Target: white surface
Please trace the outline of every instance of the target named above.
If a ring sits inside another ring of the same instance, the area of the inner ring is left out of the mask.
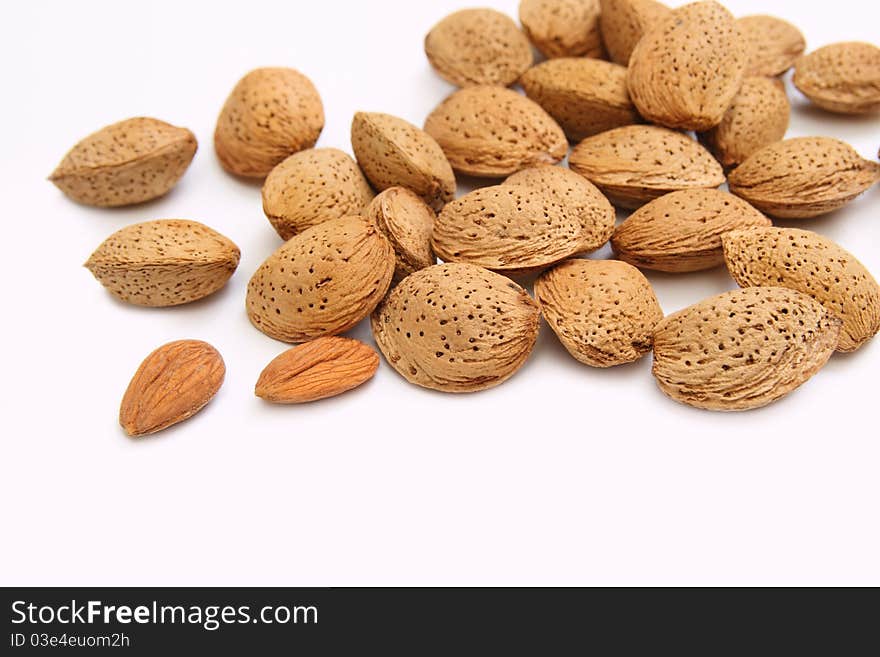
[[[463,1],[250,2],[28,2],[7,6],[0,29],[4,84],[2,181],[4,194],[3,335],[0,584],[180,585],[551,584],[880,584],[880,441],[876,432],[879,340],[850,356],[836,355],[826,369],[795,394],[765,410],[734,415],[704,413],[675,404],[655,389],[649,360],[605,372],[582,366],[569,357],[546,326],[530,361],[511,381],[493,390],[469,396],[449,396],[412,387],[384,364],[371,384],[337,399],[299,407],[271,407],[252,396],[253,384],[264,365],[286,347],[251,328],[243,310],[247,278],[280,241],[261,212],[259,189],[222,173],[210,141],[217,112],[238,77],[257,65],[292,65],[312,77],[323,97],[328,121],[318,144],[350,150],[349,121],[357,109],[393,112],[418,124],[451,89],[431,72],[421,49],[425,31]],[[240,268],[224,292],[178,309],[143,309],[116,303],[81,265],[109,233],[136,221],[169,217],[199,219],[231,237],[243,250]],[[135,115],[153,116],[194,129],[202,146],[178,188],[158,202],[121,210],[89,209],[70,202],[45,179],[70,145],[102,125]],[[221,350],[228,367],[226,384],[207,409],[185,424],[145,440],[126,439],[117,425],[117,403],[143,356],[167,340],[203,338]],[[800,25],[811,49],[839,40],[877,40],[878,6],[856,0],[817,3],[729,0],[735,14],[770,11]],[[837,240],[880,274],[880,186],[845,210],[804,224]],[[838,117],[813,109],[790,87],[795,109],[789,136],[824,134],[850,141],[865,157],[877,157],[880,119]],[[705,274],[651,277],[666,313],[735,286],[723,269]],[[516,14],[516,1],[479,2]],[[351,335],[372,342],[364,323]]]

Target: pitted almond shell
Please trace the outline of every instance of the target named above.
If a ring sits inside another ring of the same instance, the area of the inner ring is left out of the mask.
[[[366,216],[374,223],[390,242],[395,252],[396,262],[394,280],[398,281],[416,271],[435,264],[436,260],[430,241],[436,214],[421,198],[411,191],[402,187],[392,187],[377,195],[366,211]]]
[[[823,367],[834,351],[840,331],[840,321],[827,312],[822,305],[800,292],[780,287],[755,287],[725,293],[698,303],[668,317],[659,324],[654,334],[654,354],[653,373],[661,390],[672,399],[697,408],[722,411],[739,411],[762,407],[784,397],[809,379]]]
[[[730,232],[723,236],[725,258],[729,271],[738,284],[743,287],[775,285],[799,291],[822,303],[827,311],[842,321],[842,329],[837,347],[839,351],[849,352],[858,349],[880,331],[880,286],[864,265],[850,253],[831,240],[814,232],[790,228],[776,228],[765,227]]]
[[[649,281],[634,267],[621,261],[572,259],[564,262],[542,274],[535,282],[535,295],[546,321],[572,356],[582,363],[596,367],[609,367],[636,361],[650,351],[655,327],[664,316]]]
[[[604,44],[612,61],[620,65],[627,66],[632,52],[644,33],[654,25],[660,22],[669,14],[670,10],[667,6],[655,0],[600,0],[601,9],[600,18],[600,25]]]
[[[765,15],[751,15],[738,18],[737,23],[748,45],[750,54],[746,72],[746,76],[779,76],[789,70],[803,53],[806,47],[806,41],[799,29],[790,23],[777,17]]]
[[[540,317],[537,305],[521,287],[506,277],[471,264],[449,263],[423,269],[407,277],[391,291],[372,316],[373,337],[389,364],[409,382],[425,387],[446,392],[471,392],[493,387],[507,380],[524,364],[536,341]]]
[[[70,150],[49,178],[63,193],[76,202],[91,206],[106,207],[124,206],[148,201],[164,195],[177,183],[189,166],[197,150],[197,141],[192,132],[156,119],[139,117],[125,120],[105,127],[80,141]]]
[[[860,42],[843,42],[825,46],[803,57],[796,63],[793,81],[796,87],[816,105],[831,112],[846,114],[866,114],[880,111],[880,48],[872,44]]]
[[[534,46],[547,58],[568,57],[604,57],[605,51],[602,42],[599,20],[600,12],[600,0],[521,0],[519,7],[519,17],[525,33]]]
[[[260,266],[249,282],[246,303],[249,318],[254,326],[272,338],[291,343],[302,342],[326,335],[334,335],[350,329],[373,310],[388,290],[395,266],[394,252],[389,242],[372,223],[362,217],[345,217],[324,222],[291,238]]]

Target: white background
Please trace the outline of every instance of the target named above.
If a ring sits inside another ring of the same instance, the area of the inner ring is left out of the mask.
[[[355,110],[388,111],[418,124],[451,89],[430,70],[422,51],[422,37],[444,14],[463,6],[462,0],[342,2],[79,2],[20,2],[6,7],[0,29],[3,219],[2,421],[0,583],[8,585],[305,585],[880,584],[880,441],[876,427],[880,339],[849,356],[837,355],[815,379],[780,403],[748,414],[712,414],[677,405],[655,389],[649,360],[603,372],[571,360],[545,325],[530,361],[510,382],[485,393],[455,397],[411,387],[384,363],[372,383],[340,398],[298,407],[271,407],[252,396],[253,384],[264,365],[286,347],[251,328],[243,309],[249,275],[281,242],[261,212],[259,188],[224,175],[211,148],[214,122],[225,97],[242,73],[261,65],[293,66],[310,75],[323,97],[328,122],[318,144],[350,150],[349,123]],[[201,302],[173,309],[144,309],[116,303],[81,265],[105,236],[130,223],[172,216],[202,221],[226,234],[243,249],[240,268],[225,290]],[[179,187],[160,201],[127,209],[95,210],[71,203],[45,179],[70,146],[99,127],[135,115],[154,116],[194,130],[201,148]],[[214,402],[192,420],[148,439],[129,440],[117,426],[117,403],[143,356],[164,341],[197,337],[213,343],[227,360],[227,381]],[[801,26],[811,49],[834,41],[877,39],[878,8],[860,0],[778,2],[729,0],[735,14],[771,11]],[[846,210],[802,224],[832,237],[880,274],[880,187],[875,187]],[[825,134],[849,141],[866,157],[877,157],[880,118],[842,118],[810,108],[790,85],[794,111],[789,136]],[[723,269],[698,275],[650,275],[666,313],[736,286]],[[480,2],[516,15],[516,1]],[[350,335],[373,342],[364,323]]]

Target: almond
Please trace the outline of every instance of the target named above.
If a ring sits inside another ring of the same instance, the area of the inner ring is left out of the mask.
[[[335,336],[318,338],[287,350],[271,361],[261,373],[255,387],[255,395],[270,402],[288,404],[310,402],[338,395],[361,385],[373,377],[379,365],[379,356],[373,349],[357,340]]]
[[[619,259],[641,268],[674,273],[699,271],[723,265],[722,236],[729,231],[752,226],[766,226],[771,224],[765,216],[740,198],[713,188],[676,191],[660,197],[637,210],[618,226],[612,238],[612,246]]]
[[[197,150],[197,140],[191,131],[151,118],[132,118],[107,126],[78,142],[67,154],[49,178],[63,193],[76,202],[91,206],[106,207],[124,206],[148,201],[164,195],[177,183],[189,166]]]
[[[868,43],[856,42],[843,42],[829,45],[819,49],[802,58],[797,62],[793,79],[795,86],[816,105],[828,111],[845,114],[865,114],[880,111],[880,48]]]
[[[372,311],[386,293],[391,282],[395,264],[393,248],[372,223],[362,217],[345,217],[324,222],[291,238],[266,260],[254,274],[249,283],[246,302],[248,315],[253,325],[269,336],[285,342],[302,342],[321,336],[341,333],[351,328]]]
[[[373,198],[374,193],[357,164],[348,154],[334,148],[307,149],[290,156],[274,168],[264,182],[262,189],[263,211],[279,235],[285,240],[326,220],[360,214]]]
[[[324,112],[320,96],[311,81],[298,71],[288,68],[260,68],[251,71],[239,81],[227,99],[218,118],[214,136],[215,151],[223,168],[234,175],[263,179],[278,164],[294,153],[314,146],[324,126]]]
[[[421,198],[408,189],[401,187],[392,187],[382,192],[375,198],[366,211],[366,216],[373,221],[382,233],[390,242],[395,252],[396,262],[394,280],[398,281],[413,272],[435,264],[436,260],[430,241],[436,214]]]
[[[351,128],[351,138],[354,152],[359,164],[375,188],[380,191],[396,186],[406,187],[420,196],[433,208],[439,210],[445,203],[454,198],[456,183],[452,169],[441,148],[431,136],[404,120],[387,114],[358,112],[354,117]]]
[[[633,50],[645,31],[665,18],[671,12],[667,6],[654,0],[600,0],[601,9],[600,24],[604,44],[612,61],[623,66],[627,65]]]
[[[565,261],[540,276],[535,283],[535,295],[546,321],[572,356],[582,363],[596,367],[609,367],[635,361],[651,350],[653,330],[664,315],[650,284],[636,268],[620,261],[575,259]]]
[[[745,79],[739,92],[719,125],[700,135],[701,140],[725,167],[735,167],[761,148],[769,144],[782,140],[788,128],[791,108],[781,81],[764,77],[751,77]]]
[[[449,15],[432,28],[425,38],[424,49],[429,61],[439,75],[452,84],[462,87],[477,85],[511,85],[532,65],[533,57],[530,42],[509,17],[493,9],[465,9]]]
[[[522,288],[508,278],[471,264],[449,263],[423,269],[409,276],[393,289],[372,316],[372,331],[377,344],[391,366],[410,382],[424,387],[447,392],[471,392],[493,387],[505,381],[522,366],[535,344],[539,325],[539,312],[536,304]]]
[[[448,97],[426,118],[425,131],[437,141],[456,172],[479,177],[500,178],[537,164],[552,164],[564,159],[568,149],[568,143],[562,129],[539,105],[514,91],[497,87],[481,86],[459,90]]]
[[[723,170],[709,152],[696,141],[681,133],[655,126],[638,125],[618,128],[585,139],[574,148],[569,159],[571,169],[591,181],[616,205],[627,208],[637,208],[647,202],[672,191],[697,188],[716,188],[725,181]]]
[[[633,51],[629,61],[628,85],[631,98],[641,115],[651,122],[673,128],[693,130],[706,130],[719,124],[740,88],[748,60],[746,43],[732,15],[717,2],[710,0],[686,5],[672,11],[669,16],[646,32]]]
[[[519,7],[519,17],[525,33],[534,46],[547,58],[566,57],[603,57],[604,53],[599,22],[600,8],[599,0],[521,0]]]
[[[804,383],[821,369],[833,353],[840,331],[840,321],[831,315],[817,302],[800,292],[778,287],[756,287],[726,293],[711,298],[669,316],[659,324],[654,334],[654,356],[653,373],[661,390],[672,399],[698,408],[725,411],[748,410],[764,406],[783,397]]]
[[[752,15],[739,18],[737,22],[750,51],[749,61],[745,71],[747,76],[779,76],[789,70],[803,53],[806,47],[805,38],[798,28],[786,21],[776,17],[765,15]]]
[[[867,269],[851,254],[829,239],[814,232],[790,228],[776,228],[764,227],[730,232],[723,236],[725,258],[729,271],[741,287],[775,285],[799,291],[822,303],[828,312],[842,321],[842,329],[837,347],[839,351],[849,352],[856,350],[880,331],[880,286]]]
[[[89,258],[85,265],[94,276],[112,295],[125,302],[143,306],[161,307],[185,304],[208,296],[224,286],[237,268],[241,256],[238,247],[226,237],[201,223],[179,219],[166,219],[145,222],[127,226],[108,237]]]
[[[217,393],[225,378],[225,366],[222,358],[215,348],[208,343],[196,340],[182,340],[168,343],[155,350],[143,361],[129,384],[120,406],[119,422],[129,436],[140,436],[155,433],[189,418],[206,406]]]
[[[770,144],[752,155],[729,175],[730,190],[767,214],[783,218],[811,218],[843,207],[880,180],[880,164],[864,159],[847,143],[828,137],[800,137]]]
[[[627,87],[627,68],[597,59],[579,58],[560,58],[544,62],[528,70],[521,79],[521,84],[527,96],[541,106],[561,126],[569,140],[576,142],[609,129],[643,122],[630,99]]]

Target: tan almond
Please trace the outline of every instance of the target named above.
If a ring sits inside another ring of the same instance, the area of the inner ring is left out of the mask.
[[[860,42],[843,42],[825,46],[801,58],[795,65],[794,84],[811,102],[828,111],[844,114],[866,114],[880,111],[880,48],[872,44]]]
[[[367,177],[379,192],[394,186],[406,187],[420,196],[435,210],[439,210],[447,202],[454,198],[456,183],[452,169],[441,148],[430,135],[404,120],[387,114],[359,112],[354,116],[351,128],[351,141],[356,158]]]
[[[312,82],[303,74],[291,68],[258,68],[245,75],[236,85],[227,99],[218,118],[214,135],[215,150],[221,164],[227,172],[244,177],[263,178],[276,166],[292,154],[314,146],[324,126],[324,112],[320,97]]]
[[[523,289],[508,278],[471,264],[449,263],[423,269],[409,276],[393,289],[372,316],[373,337],[389,364],[409,382],[425,387],[446,392],[471,392],[493,387],[507,380],[520,368],[528,357],[537,339],[540,315],[537,305]]]
[[[255,395],[270,402],[285,404],[305,403],[335,396],[360,386],[374,376],[379,364],[379,356],[372,348],[357,340],[335,336],[327,336],[313,340],[289,349],[271,361],[261,373],[255,387]]]
[[[765,146],[783,139],[788,129],[791,108],[782,81],[764,77],[751,77],[745,79],[739,92],[719,125],[700,135],[700,139],[725,167],[734,167]]]
[[[74,201],[90,206],[113,207],[142,203],[162,196],[173,188],[188,168],[197,150],[197,140],[191,131],[156,119],[139,117],[125,120],[105,127],[80,141],[71,149],[48,179]]]
[[[718,125],[740,89],[748,60],[748,49],[737,24],[730,12],[713,0],[688,4],[672,11],[669,16],[646,32],[633,51],[629,63],[628,86],[631,99],[641,115],[650,122],[673,128],[703,131]]]
[[[729,271],[738,284],[743,287],[776,285],[799,291],[822,303],[829,312],[842,321],[842,329],[837,347],[838,351],[851,352],[859,348],[880,331],[880,286],[863,264],[854,256],[831,240],[814,232],[790,228],[775,228],[765,227],[730,232],[723,236],[725,258]]]
[[[524,34],[508,16],[491,9],[465,9],[450,14],[433,27],[425,38],[424,49],[429,61],[438,74],[452,84],[462,87],[478,85],[510,86],[532,65],[533,57],[530,43]]]
[[[395,267],[394,251],[388,241],[371,222],[362,217],[345,217],[324,222],[291,238],[266,260],[253,275],[248,286],[246,305],[249,318],[254,326],[269,336],[282,341],[296,343],[327,335],[334,335],[350,329],[373,310],[388,290]]]
[[[789,70],[803,53],[806,47],[806,41],[799,29],[790,23],[777,17],[765,15],[751,15],[738,18],[737,23],[748,45],[750,54],[746,72],[746,76],[779,76]]]
[[[521,0],[519,7],[519,18],[525,33],[534,46],[547,58],[568,57],[603,57],[605,53],[602,41],[599,21],[600,11],[600,0]]]
[[[396,261],[394,281],[398,281],[411,273],[437,263],[430,241],[436,215],[423,199],[408,189],[401,187],[391,187],[378,195],[368,207],[365,214],[374,223],[390,242],[395,252]]]
[[[575,259],[565,261],[540,276],[535,283],[535,295],[546,321],[572,356],[580,362],[595,367],[610,367],[636,361],[651,350],[653,331],[663,314],[650,283],[635,267],[620,261]]]
[[[225,366],[222,358],[215,348],[208,343],[196,340],[182,340],[168,343],[155,350],[143,361],[129,384],[120,406],[119,422],[129,436],[141,436],[155,433],[189,418],[206,406],[217,393],[225,378]]]
[[[457,91],[444,100],[426,119],[425,131],[437,141],[455,171],[467,175],[491,178],[505,177],[522,169],[541,164],[553,164],[563,159],[568,151],[568,142],[561,128],[540,106],[519,93],[499,87],[479,86]]]
[[[561,126],[569,140],[577,142],[587,137],[615,128],[643,122],[630,99],[627,87],[627,68],[598,59],[580,58],[560,58],[544,62],[528,70],[521,79],[521,84],[527,96],[541,106]]]
[[[767,214],[782,218],[810,218],[830,212],[846,205],[880,180],[880,164],[864,159],[847,143],[828,137],[800,137],[770,144],[752,155],[730,173],[728,181],[731,191]]]
[[[742,199],[720,190],[700,189],[674,192],[663,196],[638,209],[617,227],[612,238],[612,246],[619,259],[641,268],[674,273],[701,271],[723,265],[722,236],[730,231],[755,226],[769,226],[771,221]]]
[[[632,52],[644,33],[654,25],[663,20],[671,12],[667,6],[654,0],[600,0],[601,9],[600,24],[604,44],[612,61],[623,66],[627,66]]]
[[[683,189],[716,188],[725,181],[724,173],[720,165],[705,148],[685,134],[655,126],[637,125],[618,128],[587,138],[574,147],[569,159],[571,169],[592,182],[616,205],[626,208],[636,208],[666,193]]]
[[[721,411],[738,411],[759,408],[782,398],[803,384],[822,368],[834,351],[840,331],[840,321],[828,313],[822,305],[800,292],[779,287],[756,287],[724,293],[691,306],[668,317],[659,324],[654,334],[654,354],[653,373],[661,390],[672,399],[697,408]]]
[[[239,264],[240,251],[232,241],[209,227],[194,221],[178,219],[163,219],[134,224],[121,229],[106,239],[89,258],[85,266],[112,295],[123,301],[141,306],[162,307],[180,305],[201,299],[223,288]]]

